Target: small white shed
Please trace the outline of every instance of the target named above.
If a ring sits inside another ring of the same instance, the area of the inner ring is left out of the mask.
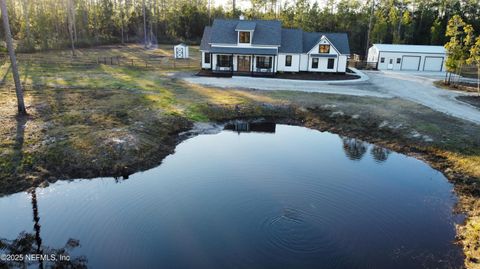
[[[371,65],[375,65],[378,70],[393,70],[416,71],[422,71],[439,72],[445,70],[446,51],[443,46],[421,45],[386,44],[375,44],[368,50],[367,62]]]
[[[186,44],[182,43],[175,46],[174,47],[174,58],[179,59],[184,59],[189,58],[189,48]]]

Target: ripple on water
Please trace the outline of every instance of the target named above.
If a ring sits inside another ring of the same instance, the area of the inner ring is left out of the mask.
[[[301,253],[315,253],[330,249],[334,245],[334,241],[329,232],[324,229],[325,226],[322,219],[306,211],[300,209],[285,207],[275,215],[265,218],[261,225],[262,231],[266,236],[269,244],[276,247],[292,252]]]

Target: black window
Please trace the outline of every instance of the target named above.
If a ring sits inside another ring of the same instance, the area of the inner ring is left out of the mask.
[[[389,59],[389,64],[393,64],[393,59]]]
[[[397,58],[396,63],[399,64],[401,63],[401,58]]]
[[[240,32],[239,35],[239,43],[250,43],[250,32]]]
[[[334,64],[335,60],[336,59],[330,58],[329,57],[327,65],[327,69],[332,69],[334,68]]]
[[[204,63],[209,64],[210,64],[210,57],[211,57],[210,53],[204,53]]]
[[[318,68],[319,60],[319,58],[312,58],[312,68]]]
[[[222,67],[231,67],[231,56],[227,55],[217,55],[217,66]]]
[[[257,57],[256,62],[256,67],[259,68],[271,68],[272,63],[271,58],[272,57]]]
[[[290,67],[292,64],[292,55],[286,55],[285,62],[285,66]]]
[[[385,58],[383,56],[380,60],[381,63],[384,63],[385,62]]]

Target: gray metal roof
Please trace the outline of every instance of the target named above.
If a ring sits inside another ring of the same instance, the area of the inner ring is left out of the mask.
[[[211,37],[212,29],[210,26],[206,26],[204,30],[204,32],[202,37],[200,46],[200,50],[210,50],[211,47],[209,43],[211,42]]]
[[[247,31],[254,31],[256,26],[256,23],[252,21],[246,21],[242,20],[240,21],[239,21],[235,29],[238,31],[240,30]]]
[[[246,54],[267,55],[276,55],[277,53],[277,49],[265,48],[252,48],[234,47],[236,48],[230,47],[212,47],[210,50],[211,53],[215,53],[236,54]]]
[[[281,29],[281,21],[271,20],[233,20],[215,19],[211,27],[207,26],[205,28],[200,47],[201,50],[212,50],[210,43],[229,44],[237,44],[237,27],[243,30],[250,29],[254,26],[252,45],[264,45],[279,46],[278,52],[283,53],[307,53],[318,43],[324,34],[335,48],[342,54],[350,54],[350,49],[347,33],[327,33],[317,32],[313,33],[304,31],[300,29]],[[233,48],[238,51],[244,48]],[[225,53],[231,53],[230,51]]]
[[[252,20],[247,22],[255,23],[255,30],[253,36],[252,45],[268,45],[279,46],[281,43],[281,25],[280,21],[270,20]],[[236,28],[239,23],[243,24],[247,21],[241,20],[233,20],[215,19],[212,25],[212,33],[214,33],[211,37],[211,43],[232,44],[237,44],[237,33]]]

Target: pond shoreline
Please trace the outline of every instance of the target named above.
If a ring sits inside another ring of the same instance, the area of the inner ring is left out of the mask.
[[[43,187],[58,180],[85,179],[103,177],[127,178],[131,174],[149,169],[160,165],[163,159],[174,152],[177,145],[186,139],[196,135],[221,130],[221,126],[226,123],[237,120],[247,121],[260,119],[280,124],[295,125],[321,131],[326,131],[345,136],[352,137],[422,160],[445,175],[448,180],[454,184],[454,188],[459,200],[457,207],[459,212],[464,212],[467,216],[465,225],[457,226],[458,243],[462,244],[467,257],[466,262],[474,264],[478,262],[475,255],[467,252],[477,248],[479,244],[477,239],[474,235],[479,221],[479,204],[475,198],[479,196],[480,188],[477,183],[479,179],[456,170],[454,165],[445,156],[443,152],[430,146],[422,140],[414,140],[403,137],[397,133],[395,129],[381,128],[379,124],[371,119],[345,115],[327,107],[314,107],[308,108],[291,105],[274,105],[266,103],[261,104],[228,106],[208,105],[201,108],[213,124],[213,128],[207,124],[200,128],[196,127],[193,121],[180,117],[168,117],[167,123],[155,120],[139,132],[137,139],[132,139],[132,143],[111,143],[106,146],[110,152],[98,151],[93,163],[89,155],[84,158],[75,156],[76,163],[65,162],[49,164],[41,163],[38,170],[36,164],[31,165],[34,170],[15,175],[9,181],[15,183],[2,190],[2,196],[38,187]],[[78,152],[61,152],[63,156],[79,154]],[[125,139],[120,137],[112,139],[115,141]],[[142,143],[143,139],[147,139],[149,143]],[[33,116],[30,121],[35,120]]]

